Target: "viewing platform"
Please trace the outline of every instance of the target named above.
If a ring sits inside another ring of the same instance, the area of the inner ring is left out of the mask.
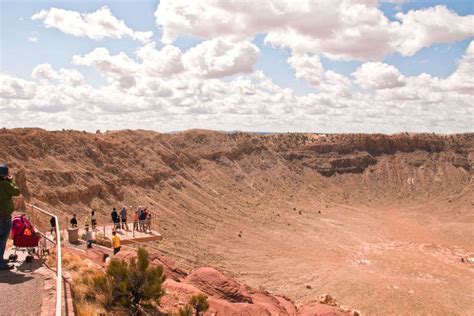
[[[129,225],[129,229],[119,229],[115,230],[117,235],[120,239],[122,245],[155,241],[158,241],[162,239],[162,235],[158,231],[151,229],[144,231],[138,230],[134,230],[131,226],[134,224]],[[89,228],[91,231],[94,242],[95,242],[104,246],[110,246],[111,244],[112,233],[114,230],[114,224],[108,224],[106,225],[98,225],[95,229]],[[76,228],[78,232],[78,238],[82,241],[84,241],[85,231],[86,233],[85,227],[79,227],[81,228]],[[65,234],[65,236],[70,236],[69,230],[70,231],[75,228],[67,228],[69,234]],[[72,243],[76,242],[72,239]]]

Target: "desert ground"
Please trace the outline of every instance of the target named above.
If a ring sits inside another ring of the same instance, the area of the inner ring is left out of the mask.
[[[444,135],[422,134],[374,135],[355,134],[351,135],[296,134],[263,135],[243,133],[223,133],[197,130],[174,134],[162,134],[144,131],[124,131],[92,134],[72,131],[50,132],[33,128],[0,131],[0,145],[10,150],[0,153],[0,159],[10,163],[26,199],[62,214],[64,222],[73,211],[83,216],[92,208],[99,209],[105,222],[112,206],[147,205],[158,213],[163,239],[156,247],[188,269],[204,265],[216,267],[252,286],[287,296],[300,304],[315,301],[320,294],[328,293],[341,303],[369,315],[449,314],[469,315],[474,313],[474,266],[461,260],[474,256],[474,189],[472,173],[474,157],[474,134]]]

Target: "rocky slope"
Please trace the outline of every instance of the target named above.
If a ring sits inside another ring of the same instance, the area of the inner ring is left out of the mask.
[[[284,178],[301,179],[308,173],[318,181],[310,184],[331,184],[331,176],[351,173],[365,179],[366,188],[364,194],[389,187],[392,194],[422,191],[432,194],[438,192],[452,193],[470,181],[474,158],[474,134],[442,136],[429,134],[369,135],[360,134],[348,135],[285,134],[261,135],[242,133],[223,133],[197,130],[174,134],[161,134],[143,131],[125,131],[94,134],[74,131],[50,132],[38,129],[5,129],[0,132],[0,144],[4,149],[0,154],[0,160],[10,163],[27,198],[35,202],[55,206],[85,206],[106,207],[130,199],[134,191],[167,188],[181,190],[186,187],[209,192],[209,188],[202,185],[208,180],[201,176],[204,170],[213,168],[232,175],[229,180],[248,189],[255,189],[248,180],[250,176],[264,179],[266,174],[277,180]],[[346,191],[353,191],[353,187],[342,187]],[[277,169],[282,172],[270,174]],[[263,192],[266,188],[256,188]]]

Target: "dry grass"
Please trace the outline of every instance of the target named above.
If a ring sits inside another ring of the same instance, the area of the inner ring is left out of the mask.
[[[87,302],[83,302],[80,304],[76,304],[75,309],[76,307],[76,315],[79,316],[94,316],[105,315],[109,314],[107,311],[96,304],[94,304]]]
[[[72,253],[67,252],[62,255],[62,261],[63,267],[69,270],[76,272],[83,270],[87,267],[84,263],[82,259],[77,255]]]
[[[71,290],[74,298],[74,304],[77,315],[81,316],[98,315],[105,315],[110,314],[105,307],[110,300],[101,293],[94,288],[92,280],[96,277],[99,277],[105,275],[101,267],[92,267],[82,259],[79,255],[69,252],[64,252],[62,258],[63,268],[71,274],[72,282]],[[56,263],[55,254],[50,257],[51,263]]]

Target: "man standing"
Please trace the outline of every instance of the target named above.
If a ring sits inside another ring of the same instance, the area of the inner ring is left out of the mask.
[[[8,166],[5,164],[0,164],[0,270],[8,270],[13,268],[13,266],[7,264],[8,261],[5,261],[3,258],[9,233],[10,233],[12,223],[11,216],[14,210],[14,207],[12,197],[20,195],[20,189],[16,185],[11,175],[10,175]]]
[[[113,211],[111,213],[111,217],[112,221],[114,224],[114,228],[115,230],[119,230],[120,228],[120,219],[118,214],[115,207],[114,209],[113,207]]]
[[[127,221],[127,210],[125,206],[121,209],[120,213],[122,229],[126,229],[128,231],[129,229]]]

